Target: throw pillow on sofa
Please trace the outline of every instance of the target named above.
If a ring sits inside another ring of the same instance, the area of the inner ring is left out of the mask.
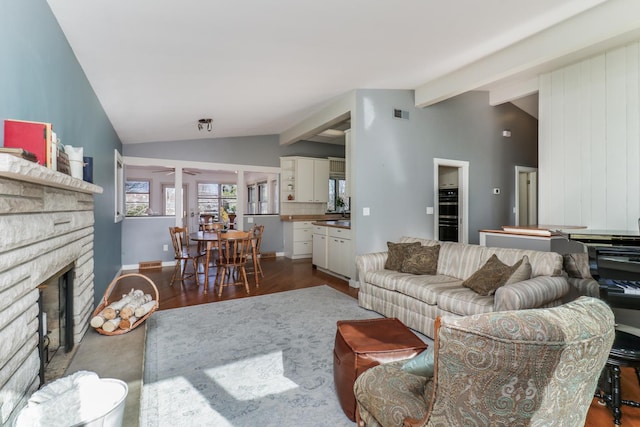
[[[575,253],[571,254],[563,254],[563,265],[565,270],[570,278],[592,278],[590,270],[589,261],[589,257],[587,253]]]
[[[522,259],[512,266],[509,266],[500,261],[494,253],[489,259],[482,268],[478,270],[461,284],[464,286],[473,290],[477,293],[483,296],[493,295],[498,288],[508,283],[510,284],[530,278],[531,272],[531,266],[526,255]]]
[[[504,284],[507,285],[530,279],[532,272],[532,268],[528,256],[524,255],[522,259],[518,268],[514,271],[513,271]],[[517,265],[518,263],[514,264]]]
[[[421,246],[421,242],[403,243],[399,243],[387,242],[388,252],[388,256],[384,268],[388,270],[392,270],[399,271],[401,268],[408,248]]]
[[[400,270],[401,272],[419,275],[435,275],[437,272],[437,267],[440,248],[440,245],[435,245],[433,246],[425,246],[409,247],[406,251],[405,257]]]

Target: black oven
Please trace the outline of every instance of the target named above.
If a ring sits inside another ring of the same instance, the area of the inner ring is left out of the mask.
[[[441,189],[439,192],[438,204],[439,226],[439,241],[458,241],[458,221],[459,217],[458,204],[458,189]]]

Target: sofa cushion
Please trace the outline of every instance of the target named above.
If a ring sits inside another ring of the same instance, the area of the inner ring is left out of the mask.
[[[424,398],[433,394],[433,379],[429,379],[404,372],[401,368],[403,361],[397,361],[376,366],[367,370],[359,376],[354,385],[354,393],[357,400],[362,420],[369,426],[402,426],[405,418],[409,417],[419,419],[423,418],[427,413],[430,401]]]
[[[443,242],[439,253],[437,273],[465,280],[481,267],[486,261],[483,255],[485,248],[480,246],[453,242]]]
[[[482,296],[471,289],[461,286],[441,290],[437,296],[437,307],[441,310],[461,316],[471,315],[475,314],[493,312],[495,299],[494,295]]]
[[[439,294],[444,290],[454,288],[460,288],[462,280],[442,275],[416,275],[406,274],[397,280],[395,287],[396,291],[430,305],[437,304]]]
[[[524,259],[522,259],[512,266],[505,265],[494,253],[485,264],[470,277],[462,283],[463,286],[471,289],[481,295],[486,296],[494,294],[496,289],[505,284],[512,274],[518,270]]]
[[[405,257],[400,270],[402,272],[413,274],[422,274],[435,275],[437,271],[438,257],[440,249],[440,245],[433,246],[422,246],[410,247],[406,250]]]
[[[482,263],[486,262],[494,253],[504,264],[512,265],[521,259],[525,254],[529,259],[532,269],[531,277],[544,276],[558,276],[562,275],[563,263],[563,257],[559,253],[553,252],[545,252],[541,251],[506,248],[486,247],[483,256]]]
[[[385,264],[385,269],[390,270],[399,271],[405,258],[408,249],[412,247],[418,247],[421,245],[420,242],[405,243],[399,243],[387,242],[388,251],[388,255]]]
[[[391,270],[378,270],[376,271],[370,271],[366,272],[364,276],[363,281],[382,288],[393,291],[397,290],[396,286],[400,278],[407,276],[413,277],[414,276],[407,273],[403,273]]]

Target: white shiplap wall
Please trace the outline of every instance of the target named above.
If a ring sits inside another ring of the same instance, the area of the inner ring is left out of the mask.
[[[539,214],[541,224],[583,225],[593,229],[637,230],[640,209],[640,42],[636,42],[573,65],[540,76],[539,107]]]

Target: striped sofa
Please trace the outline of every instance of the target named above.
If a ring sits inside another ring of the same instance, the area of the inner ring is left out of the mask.
[[[400,243],[419,242],[425,246],[440,245],[436,275],[416,275],[384,269],[388,252],[371,253],[357,256],[356,262],[360,284],[359,295],[359,305],[388,317],[396,317],[409,327],[433,338],[435,319],[440,316],[464,316],[499,311],[559,306],[571,288],[563,269],[563,256],[557,253],[526,250],[488,247],[468,244],[436,241],[402,236]],[[494,295],[482,296],[470,289],[462,286],[462,282],[483,266],[494,253],[504,264],[513,265],[527,255],[531,265],[531,279],[499,287]]]

